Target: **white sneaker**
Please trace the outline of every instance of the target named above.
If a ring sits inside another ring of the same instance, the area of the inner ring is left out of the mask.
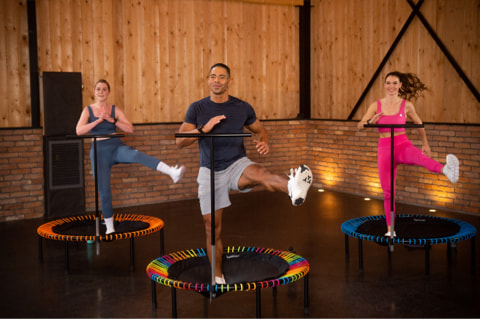
[[[391,232],[388,232],[384,234],[386,238],[387,237],[391,237]],[[397,237],[396,233],[394,230],[393,237]]]
[[[222,275],[221,277],[215,276],[215,283],[219,285],[225,285],[226,283],[226,281],[223,274]]]
[[[307,165],[302,165],[295,169],[290,169],[290,175],[288,175],[289,179],[287,186],[288,186],[288,192],[294,206],[298,206],[304,203],[309,189],[312,183],[313,179],[312,173],[310,169]]]
[[[459,162],[458,158],[454,155],[452,154],[448,154],[446,158],[446,163],[444,167],[443,168],[443,173],[452,183],[456,183],[458,181],[459,177]]]
[[[176,166],[171,168],[171,173],[169,174],[173,181],[173,183],[177,183],[183,176],[186,170],[185,166],[181,165],[179,168],[177,164]]]

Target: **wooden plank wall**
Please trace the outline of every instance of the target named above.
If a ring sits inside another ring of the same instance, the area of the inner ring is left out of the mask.
[[[413,10],[406,0],[312,0],[312,118],[331,119],[347,119],[354,106]],[[460,123],[480,123],[480,104],[466,86],[421,22],[419,18],[415,17],[362,104],[353,119],[360,119],[369,104],[384,96],[383,81],[385,75],[390,71],[415,72],[430,89],[423,97],[414,102],[423,120],[427,122]],[[425,0],[420,10],[439,37],[477,89],[480,91],[480,5],[478,0]]]
[[[30,85],[29,68],[28,35],[27,7],[26,0],[13,1],[9,0],[7,1],[0,1],[0,23],[3,26],[0,31],[0,127],[28,127],[32,125],[31,118]]]
[[[232,94],[252,102],[261,119],[276,119],[295,118],[299,110],[298,37],[298,6],[302,0],[59,0],[36,0],[37,15],[39,71],[82,71],[84,105],[91,102],[94,81],[106,77],[112,84],[111,101],[123,107],[133,123],[152,123],[181,122],[186,109],[190,103],[208,94],[205,79],[209,66],[219,60],[232,66],[233,78]],[[312,119],[346,119],[387,51],[411,12],[411,8],[405,0],[312,0],[312,86]],[[354,117],[359,120],[367,105],[383,95],[382,79],[387,71],[395,69],[417,73],[431,90],[414,103],[425,122],[480,124],[480,105],[452,67],[419,20],[416,17]],[[8,1],[0,4],[0,54],[0,128],[29,127],[31,123],[26,0]],[[425,0],[421,11],[478,90],[480,86],[480,7],[478,0]]]
[[[84,105],[93,101],[93,84],[100,78],[106,78],[112,86],[111,102],[121,105],[133,123],[182,122],[189,103],[209,95],[206,79],[209,67],[216,62],[225,62],[231,67],[233,80],[232,94],[250,101],[256,108],[262,119],[295,117],[298,107],[298,73],[296,69],[298,58],[298,8],[293,6],[246,3],[241,1],[155,0],[100,0],[93,1],[71,0],[37,0],[37,9],[39,64],[40,71],[73,71],[82,72],[84,86],[83,93]]]

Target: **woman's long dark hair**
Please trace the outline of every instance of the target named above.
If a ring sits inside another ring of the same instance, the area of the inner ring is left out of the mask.
[[[402,73],[398,71],[394,71],[389,73],[385,76],[385,80],[390,76],[394,76],[398,78],[402,84],[402,86],[399,91],[399,96],[405,99],[409,100],[413,98],[417,98],[421,96],[421,92],[428,89],[423,82],[419,79],[417,75],[412,73]]]

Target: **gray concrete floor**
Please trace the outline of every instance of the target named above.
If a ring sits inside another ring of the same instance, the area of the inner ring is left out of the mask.
[[[311,188],[305,205],[293,208],[286,195],[261,191],[232,195],[232,207],[225,209],[223,238],[225,246],[253,246],[287,250],[291,248],[310,262],[309,285],[309,313],[305,316],[303,304],[304,299],[303,280],[279,287],[275,296],[272,289],[261,290],[261,317],[289,318],[308,317],[313,318],[456,317],[480,317],[480,261],[475,264],[475,273],[471,272],[471,240],[462,241],[447,255],[447,244],[434,245],[430,253],[431,263],[429,276],[425,275],[424,250],[395,245],[394,251],[390,256],[386,247],[372,242],[363,241],[364,271],[359,271],[357,240],[350,237],[350,259],[345,258],[345,237],[339,228],[344,221],[362,216],[382,214],[383,204],[380,200],[364,201],[362,197],[331,191],[320,193]],[[70,269],[65,273],[64,242],[43,239],[44,262],[39,263],[37,227],[44,223],[45,219],[0,223],[1,255],[0,317],[76,317],[129,318],[172,317],[171,288],[156,284],[158,308],[152,310],[151,281],[145,272],[146,264],[160,256],[159,232],[135,239],[135,271],[130,270],[130,240],[120,240],[100,244],[100,254],[96,253],[94,246],[81,243],[69,245]],[[165,253],[189,249],[205,247],[205,237],[197,200],[190,200],[115,210],[160,217],[165,223]],[[211,301],[199,294],[191,291],[177,290],[177,315],[184,318],[215,317],[256,317],[256,297],[254,291],[227,293]],[[462,220],[480,228],[480,216],[440,211],[430,214],[427,208],[397,204],[397,213],[428,214]],[[480,256],[480,245],[476,237],[476,256]]]

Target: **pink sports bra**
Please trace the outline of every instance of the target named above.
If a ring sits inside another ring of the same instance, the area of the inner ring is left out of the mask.
[[[398,113],[394,115],[382,115],[378,120],[376,124],[406,124],[405,108],[406,100],[403,100],[400,109]],[[378,128],[378,132],[381,133],[390,132],[390,128]],[[377,100],[377,113],[381,113],[381,104],[380,100]],[[394,132],[405,132],[405,128],[394,128]]]

